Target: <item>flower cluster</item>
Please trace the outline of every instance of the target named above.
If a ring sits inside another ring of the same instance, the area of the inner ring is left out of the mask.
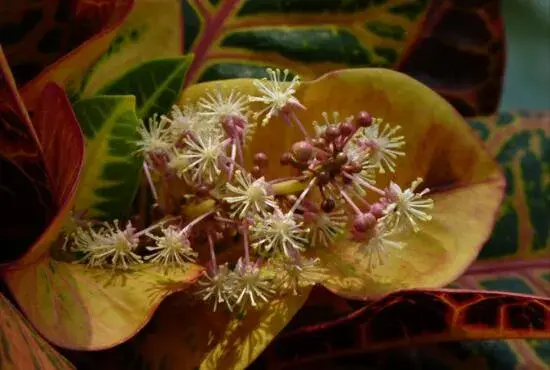
[[[96,268],[132,269],[132,265],[146,263],[183,268],[190,262],[204,263],[207,269],[197,284],[196,292],[202,300],[211,301],[215,311],[221,304],[230,310],[259,306],[283,294],[300,294],[303,288],[323,281],[327,274],[319,259],[314,257],[316,248],[329,248],[342,241],[357,243],[372,269],[384,264],[388,255],[406,247],[404,234],[418,231],[430,218],[433,201],[425,197],[429,189],[417,190],[423,181],[419,177],[404,189],[392,182],[385,189],[377,186],[376,175],[396,171],[398,158],[404,155],[405,138],[398,133],[400,128],[362,111],[353,116],[341,117],[337,112],[320,114],[322,121],[306,125],[299,119],[299,111],[305,108],[295,95],[300,85],[298,76],[287,82],[288,71],[268,70],[269,78],[255,81],[258,95],[248,96],[234,90],[225,93],[220,85],[193,104],[189,102],[182,107],[175,106],[167,116],[154,116],[140,127],[139,153],[143,156],[143,170],[161,217],[139,232],[130,222],[122,229],[117,222],[87,227],[79,226],[72,235],[72,249],[83,254],[80,261]],[[259,121],[262,126],[271,124],[275,116],[302,131],[303,137],[274,159],[294,170],[294,178],[267,179],[264,172],[271,160],[264,152],[248,153],[246,149]],[[221,253],[230,249],[235,252],[235,244],[242,253]]]

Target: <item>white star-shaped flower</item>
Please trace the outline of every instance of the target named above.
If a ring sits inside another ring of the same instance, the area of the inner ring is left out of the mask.
[[[233,211],[230,217],[236,217],[241,219],[247,216],[264,215],[269,209],[273,209],[278,206],[269,190],[269,185],[263,177],[255,180],[253,180],[250,174],[237,170],[235,176],[237,186],[227,182],[227,189],[233,194],[223,199],[232,205]]]
[[[155,245],[146,247],[147,250],[154,253],[144,258],[151,263],[159,264],[166,267],[171,266],[183,266],[188,262],[194,262],[198,254],[192,249],[185,229],[179,229],[173,226],[169,226],[162,229],[162,236],[157,236],[149,233],[145,234],[155,241]]]
[[[303,222],[297,222],[293,213],[283,213],[279,208],[275,208],[273,212],[262,217],[256,217],[255,223],[251,226],[251,233],[253,242],[251,247],[267,252],[282,253],[286,255],[290,254],[292,250],[304,250],[307,239],[306,237],[308,230],[303,228]]]
[[[403,156],[406,154],[401,149],[405,144],[404,136],[394,136],[400,130],[400,126],[396,126],[392,127],[388,124],[385,125],[381,131],[382,119],[376,119],[371,126],[364,128],[360,136],[359,141],[360,145],[364,145],[371,149],[371,157],[373,165],[377,166],[380,173],[385,173],[386,169],[391,172],[395,172],[395,159],[399,156]]]
[[[290,106],[306,109],[294,96],[296,90],[300,84],[300,80],[299,76],[294,76],[292,80],[288,82],[287,87],[283,86],[288,76],[289,72],[286,68],[282,73],[280,69],[274,70],[268,67],[267,71],[269,79],[265,78],[256,80],[253,83],[259,91],[262,96],[249,96],[249,102],[259,102],[264,103],[267,107],[260,111],[255,113],[253,117],[257,118],[264,113],[267,113],[262,121],[262,125],[266,125],[273,116],[278,116],[281,111]]]
[[[425,222],[431,220],[431,215],[427,212],[435,207],[432,199],[426,199],[422,197],[429,192],[429,189],[425,189],[419,193],[414,192],[423,180],[418,178],[412,182],[411,186],[403,191],[400,186],[391,181],[387,193],[387,197],[390,202],[385,211],[386,216],[382,219],[386,224],[399,230],[405,230],[411,227],[414,232],[420,231],[419,221]]]
[[[186,148],[174,152],[168,166],[173,169],[178,176],[183,177],[190,170],[193,181],[213,183],[217,180],[221,172],[220,165],[220,158],[225,152],[225,146],[226,142],[222,141],[223,137],[204,133],[195,135],[193,138],[187,137],[184,141]]]
[[[106,223],[98,230],[86,229],[79,227],[72,236],[72,240],[74,244],[74,251],[84,253],[84,256],[77,262],[84,262],[91,267],[99,267],[110,266],[117,269],[127,270],[134,264],[142,263],[142,259],[135,251],[139,244],[139,238],[134,227],[129,221],[125,229],[121,229],[118,224],[118,220],[114,220],[113,225]]]

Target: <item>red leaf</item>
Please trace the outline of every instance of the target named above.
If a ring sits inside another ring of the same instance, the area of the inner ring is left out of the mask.
[[[118,18],[122,2],[124,7],[130,1],[108,0],[55,0],[41,1],[20,0],[16,1],[3,1],[0,13],[0,31],[4,45],[18,83],[23,84],[31,80],[46,67],[74,49],[87,40],[109,27],[114,19]]]
[[[62,89],[54,83],[50,83],[44,88],[34,119],[34,125],[43,149],[44,160],[50,186],[53,195],[57,213],[40,238],[17,264],[24,264],[29,263],[42,256],[59,234],[74,201],[80,173],[84,163],[84,139],[79,125],[74,114],[70,103]]]
[[[56,48],[47,58],[43,56],[41,50],[33,48],[33,40],[27,42],[26,37],[34,33],[23,27],[24,37],[11,46],[17,51],[18,60],[9,60],[22,75],[21,80],[27,82],[21,89],[21,94],[29,111],[34,109],[39,99],[42,91],[48,82],[55,82],[72,93],[78,95],[80,86],[92,67],[108,49],[116,35],[117,31],[132,9],[134,0],[56,0],[59,1],[45,1],[34,4],[45,19],[43,29],[57,25],[52,15],[51,4],[57,5],[56,14],[61,11],[64,17],[60,27],[50,30],[58,33],[64,31],[61,40],[65,40],[69,37],[69,44]],[[47,63],[42,63],[42,59],[47,59]],[[56,57],[49,58],[51,54]]]
[[[0,262],[16,259],[37,238],[47,225],[51,218],[52,204],[41,147],[31,122],[27,111],[18,93],[17,88],[2,49],[0,48],[0,184],[0,203],[2,207],[0,214],[0,244],[2,248],[0,255]]]
[[[464,116],[471,116],[494,113],[499,104],[504,72],[505,51],[504,46],[504,29],[500,11],[500,0],[473,2],[448,1],[434,1],[423,27],[417,39],[409,49],[408,54],[401,62],[397,69],[404,72],[428,85],[449,101]]]
[[[314,325],[301,327],[283,334],[267,348],[262,356],[271,364],[277,363],[277,368],[298,365],[303,366],[311,362],[334,357],[426,343],[463,340],[506,338],[550,338],[550,298],[484,291],[450,290],[409,290],[394,293],[374,302],[367,304],[344,317]]]
[[[52,82],[45,88],[33,122],[40,142],[42,145],[47,172],[49,176],[50,186],[58,207],[62,207],[74,193],[79,173],[83,164],[84,148],[84,139],[80,127],[74,114],[70,103],[62,89]]]

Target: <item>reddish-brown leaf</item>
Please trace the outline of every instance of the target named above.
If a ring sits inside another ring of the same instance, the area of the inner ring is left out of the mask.
[[[29,81],[37,75],[47,66],[57,60],[77,47],[82,43],[110,26],[113,20],[120,18],[119,13],[131,1],[125,0],[55,0],[41,1],[20,0],[16,1],[3,1],[0,5],[0,41],[4,46],[18,84],[23,84]]]
[[[0,217],[0,262],[10,261],[20,256],[33,241],[37,238],[47,225],[51,218],[52,199],[47,182],[47,177],[40,144],[31,122],[27,111],[18,93],[16,85],[3,52],[0,46],[0,202],[1,206]]]
[[[10,302],[0,293],[0,369],[5,370],[30,369],[53,370],[70,370],[75,368],[69,362],[45,341],[31,326]]]
[[[425,343],[462,340],[506,338],[550,338],[550,299],[534,296],[484,291],[450,290],[408,290],[394,293],[357,309],[351,313],[333,320],[297,328],[284,333],[266,349],[259,361],[264,360],[277,368],[301,366],[307,366],[310,362],[342,356]]]
[[[409,49],[407,55],[396,68],[418,79],[437,91],[459,110],[462,115],[469,116],[494,113],[498,106],[500,98],[505,57],[504,48],[504,32],[499,0],[479,1],[434,1],[416,41]]]
[[[47,16],[44,27],[49,28],[51,19],[51,4],[57,4],[57,12],[61,12],[66,19],[62,23],[67,28],[58,41],[66,39],[65,33],[76,34],[67,45],[52,52],[55,58],[49,58],[43,63],[40,58],[41,50],[33,50],[34,39],[29,40],[25,38],[17,41],[12,47],[19,50],[18,59],[14,61],[10,61],[17,70],[22,81],[27,81],[20,91],[28,110],[34,110],[44,88],[48,82],[55,82],[70,92],[71,96],[78,95],[82,82],[88,78],[92,68],[108,50],[120,27],[132,9],[134,0],[55,0],[36,3],[40,11],[49,10],[42,16]],[[35,31],[40,34],[41,26],[37,30],[31,27],[31,31],[22,26],[24,32],[33,34]],[[58,28],[47,32],[58,34]],[[24,48],[20,48],[24,40]],[[68,3],[72,4],[69,8]]]
[[[28,264],[36,259],[42,257],[59,234],[74,201],[78,180],[84,161],[84,138],[71,106],[63,90],[54,83],[50,83],[44,89],[33,121],[43,152],[45,166],[49,184],[53,197],[55,215],[50,223],[38,239],[24,256],[15,265]]]

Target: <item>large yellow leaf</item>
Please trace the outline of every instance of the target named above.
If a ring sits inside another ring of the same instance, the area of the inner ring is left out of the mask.
[[[58,370],[75,369],[72,365],[43,339],[36,332],[9,301],[0,293],[0,369],[5,370],[31,369],[50,370]]]
[[[310,128],[313,120],[322,120],[321,112],[339,111],[343,117],[365,110],[393,124],[399,124],[407,141],[405,149],[407,156],[398,161],[398,169],[393,181],[406,188],[417,176],[425,178],[425,185],[432,189],[432,196],[435,201],[434,218],[421,232],[404,240],[409,244],[402,252],[389,254],[385,264],[373,271],[367,269],[366,257],[353,243],[345,242],[326,250],[315,251],[332,274],[325,286],[341,295],[366,298],[405,288],[426,288],[443,286],[461,274],[475,258],[489,236],[503,192],[504,181],[497,165],[485,151],[467,124],[449,104],[426,86],[400,73],[382,69],[355,69],[337,71],[323,76],[317,80],[305,83],[299,88],[296,96],[308,109],[297,113],[304,125]],[[274,119],[267,126],[256,131],[247,151],[247,161],[251,161],[251,153],[264,150],[270,158],[269,178],[285,176],[290,172],[279,165],[278,158],[295,141],[302,139],[299,130],[289,126],[281,120]],[[236,88],[245,93],[255,92],[251,79],[225,80],[221,86],[226,91]],[[194,101],[216,83],[205,83],[190,87],[182,96],[182,101]],[[389,183],[390,176],[378,176],[378,185],[382,187]]]
[[[159,309],[151,324],[151,331],[141,339],[139,350],[143,365],[150,369],[175,369],[179,370],[194,369],[244,369],[260,354],[303,305],[309,294],[309,289],[298,296],[289,296],[273,300],[258,310],[251,309],[245,314],[232,314],[225,310],[212,311],[211,307],[201,302],[190,303],[190,297],[185,295],[176,295],[167,300]]]
[[[92,269],[83,265],[57,261],[46,257],[36,264],[4,272],[5,279],[22,310],[42,335],[55,344],[66,348],[82,350],[94,350],[112,347],[134,336],[149,319],[161,301],[171,293],[185,289],[198,278],[202,270],[200,266],[189,264],[184,268],[167,271],[158,267],[144,266],[126,273],[102,269]]]

